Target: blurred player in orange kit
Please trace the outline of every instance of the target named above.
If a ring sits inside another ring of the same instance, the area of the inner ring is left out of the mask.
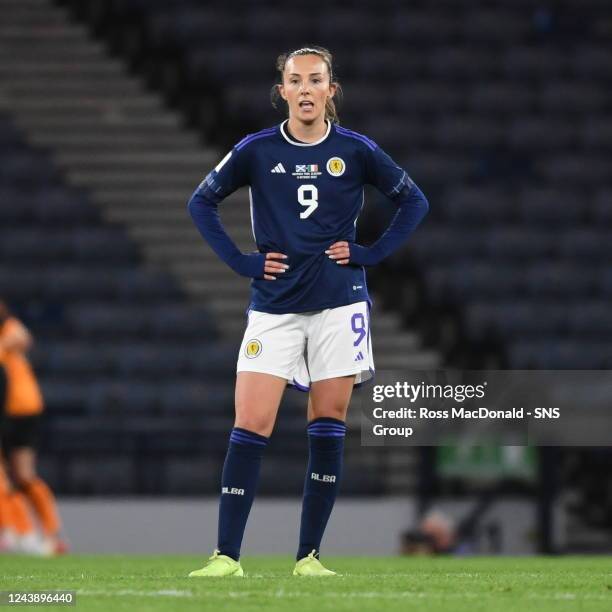
[[[60,521],[54,496],[48,486],[36,473],[36,449],[41,416],[44,406],[42,395],[35,376],[26,355],[33,342],[32,336],[24,325],[10,313],[6,305],[0,300],[0,367],[3,371],[4,385],[0,384],[0,393],[4,387],[4,392],[0,397],[3,408],[1,430],[2,451],[13,488],[3,472],[0,477],[0,528],[6,548],[14,548],[21,551],[50,555],[66,553],[66,545],[60,538]],[[37,542],[34,526],[29,516],[28,507],[32,510],[38,521],[43,535],[42,542]],[[12,544],[15,537],[17,545]]]

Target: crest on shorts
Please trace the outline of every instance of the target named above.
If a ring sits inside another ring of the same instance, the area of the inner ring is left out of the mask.
[[[245,356],[250,359],[256,358],[262,351],[262,346],[261,342],[257,339],[251,339],[246,343],[245,350]]]
[[[331,176],[338,177],[344,174],[346,167],[345,162],[341,158],[337,157],[331,157],[327,162],[326,168],[328,172]]]

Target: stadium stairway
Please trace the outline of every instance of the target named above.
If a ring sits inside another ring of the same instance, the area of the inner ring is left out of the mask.
[[[100,42],[92,39],[82,25],[72,22],[67,11],[47,0],[0,0],[3,19],[0,29],[0,68],[3,101],[33,144],[48,147],[56,152],[56,159],[73,185],[88,189],[109,220],[123,223],[141,246],[150,266],[174,273],[193,300],[203,301],[216,316],[222,336],[237,342],[244,327],[244,313],[249,298],[246,282],[232,274],[202,242],[187,213],[185,203],[203,176],[218,160],[223,153],[200,144],[195,134],[183,127],[179,114],[164,108],[161,96],[148,91],[137,77],[128,74],[119,60],[110,57]],[[377,366],[384,368],[432,368],[439,363],[437,352],[422,348],[417,333],[402,330],[399,316],[375,306],[373,322]],[[238,192],[223,203],[221,213],[229,231],[243,249],[253,250],[246,193]]]

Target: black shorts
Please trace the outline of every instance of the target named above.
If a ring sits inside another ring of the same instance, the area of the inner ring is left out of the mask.
[[[41,415],[21,416],[9,416],[5,414],[2,418],[0,429],[0,443],[4,454],[9,453],[11,449],[22,447],[36,448],[38,443],[41,419]]]

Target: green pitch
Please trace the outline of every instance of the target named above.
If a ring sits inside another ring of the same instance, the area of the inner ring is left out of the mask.
[[[0,558],[0,590],[31,591],[45,589],[76,589],[76,607],[62,609],[117,611],[122,610],[171,611],[286,611],[292,609],[317,612],[422,610],[427,612],[498,611],[612,611],[612,558],[398,558],[324,557],[326,566],[342,573],[342,577],[325,579],[292,577],[293,560],[288,557],[243,557],[242,564],[248,577],[224,579],[190,579],[185,576],[189,571],[202,565],[206,557],[178,556],[71,556],[55,559],[38,559],[5,555]]]

